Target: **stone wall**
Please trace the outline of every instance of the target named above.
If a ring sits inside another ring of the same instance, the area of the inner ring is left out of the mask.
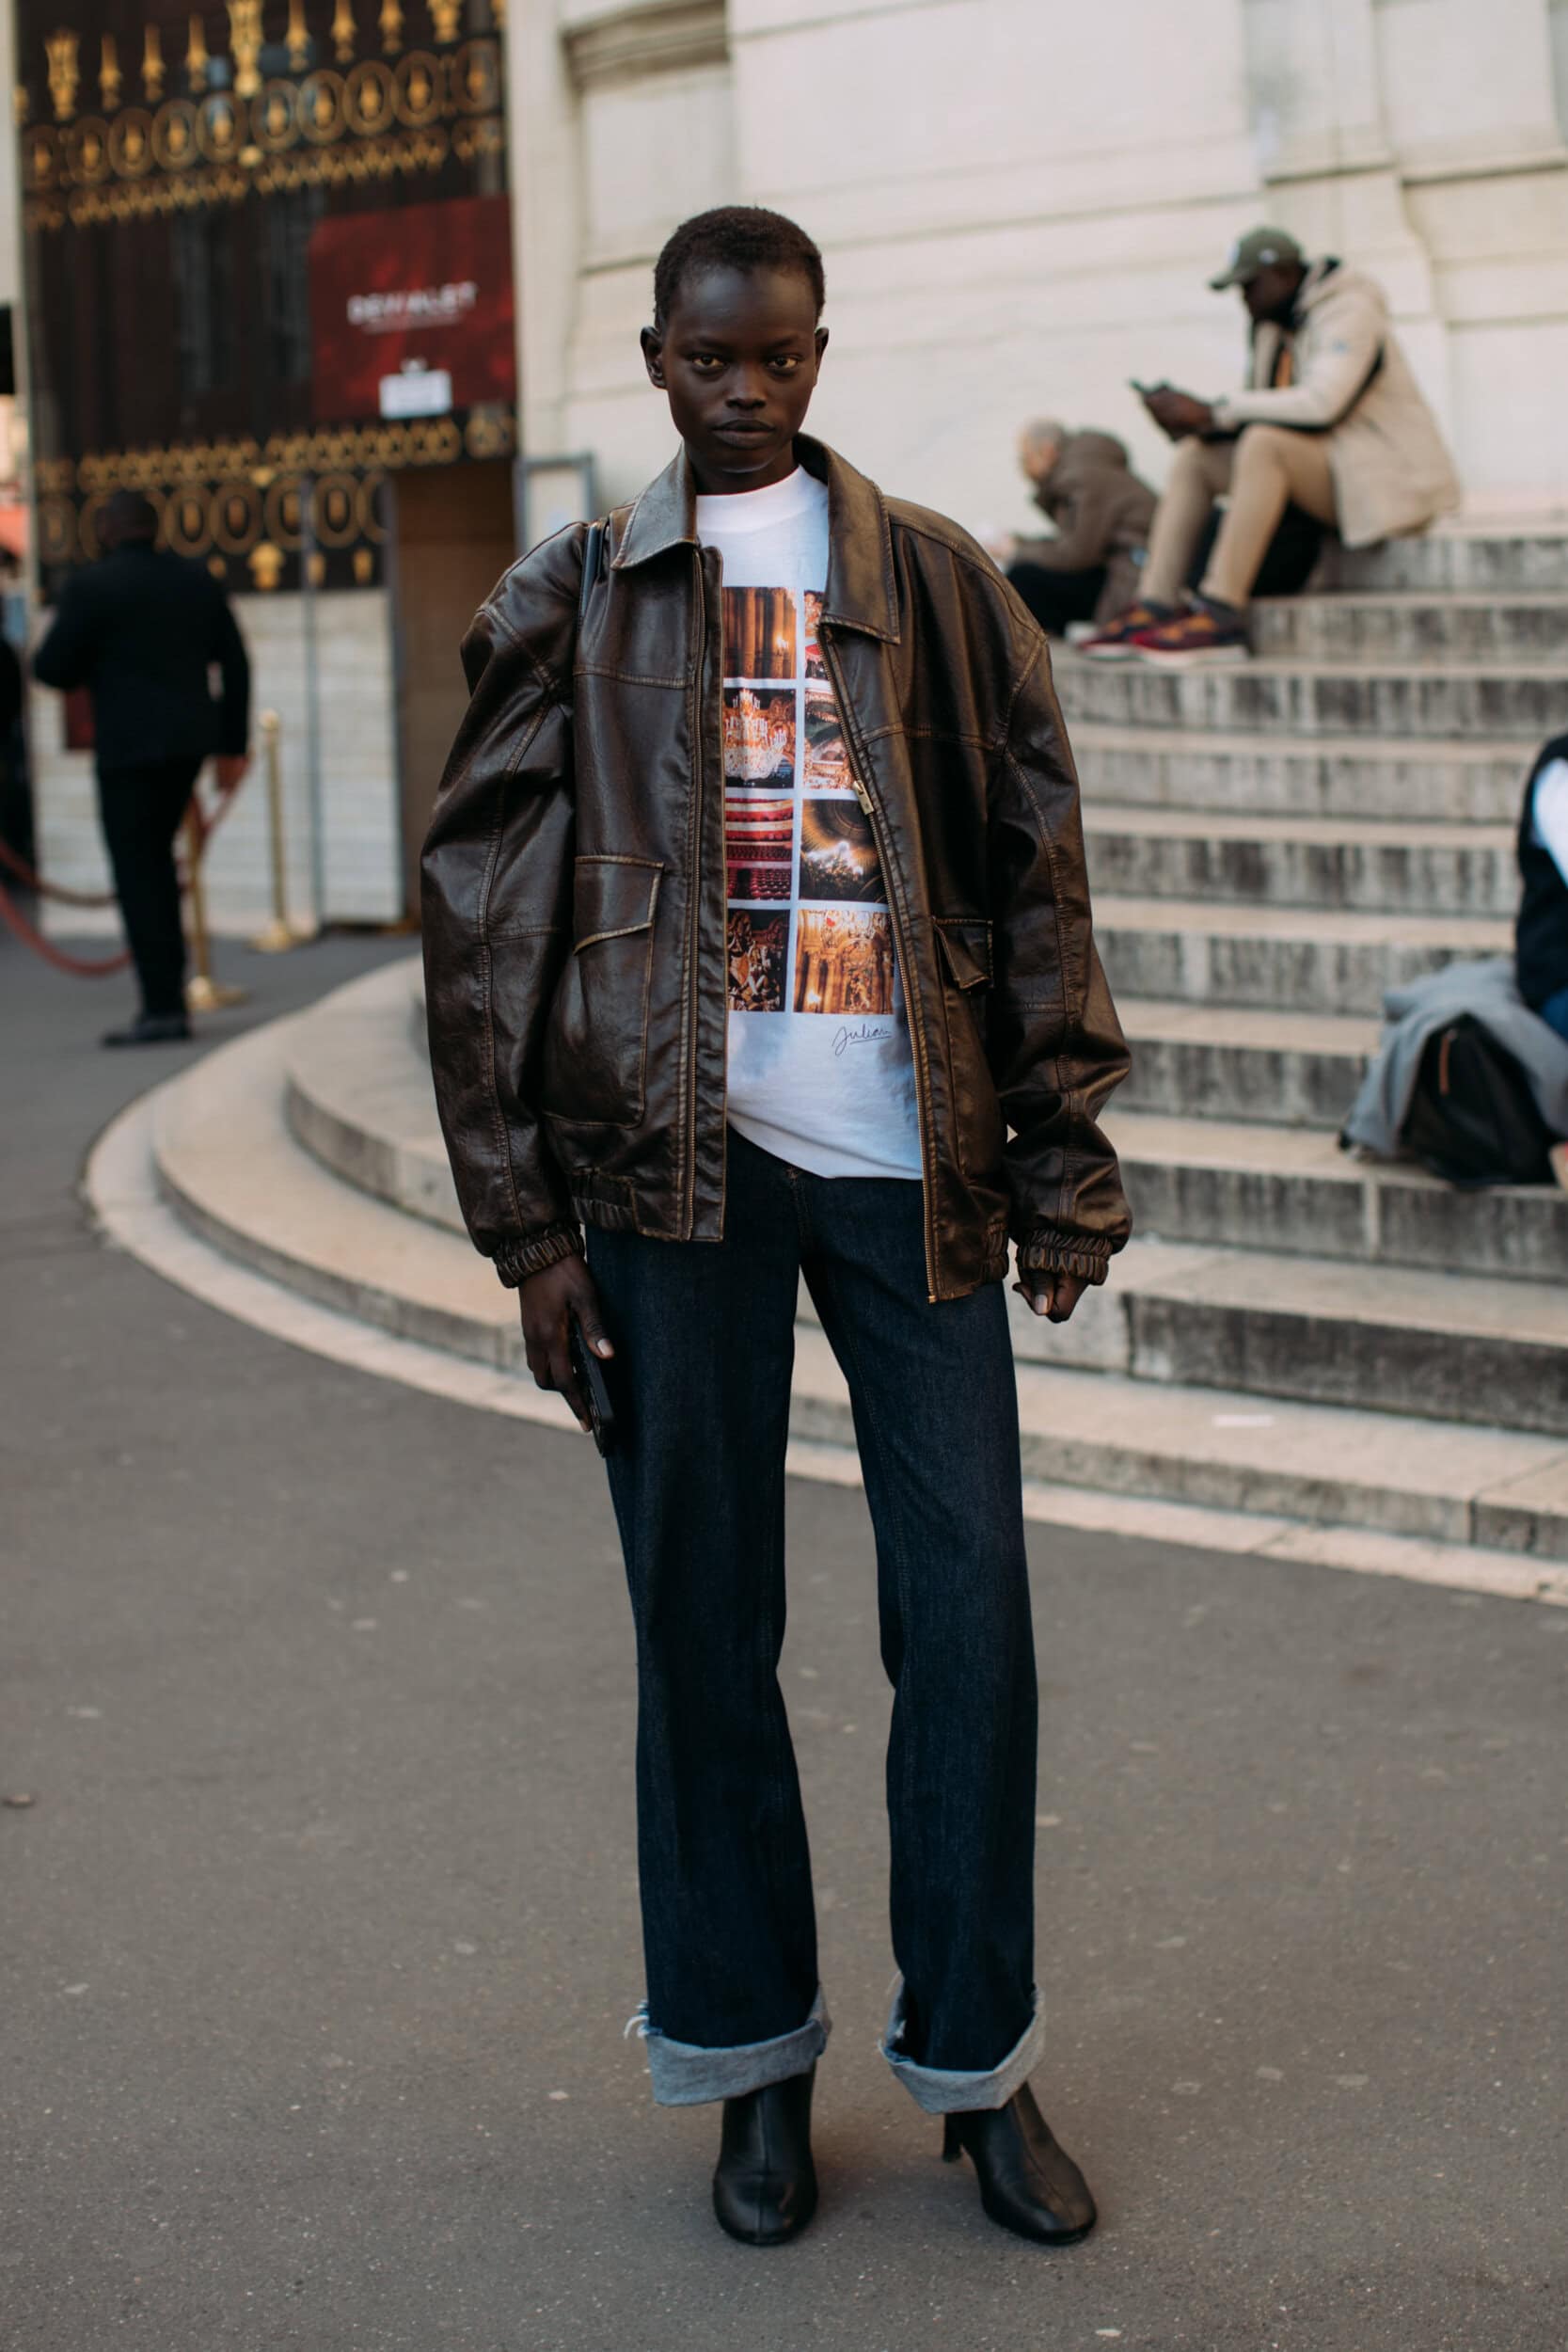
[[[403,914],[393,680],[387,597],[380,592],[341,592],[316,597],[316,755],[313,762],[305,600],[299,596],[238,596],[233,604],[253,664],[253,713],[272,708],[279,714],[291,914],[297,919],[316,912],[326,921],[393,921]],[[56,883],[89,891],[108,886],[95,815],[91,755],[64,750],[61,697],[36,686],[31,691],[29,723],[41,869]],[[208,863],[209,908],[214,930],[256,929],[270,912],[270,865],[260,731],[252,724],[257,761],[234,808],[214,839]],[[84,929],[81,914],[59,913],[55,929]],[[319,858],[315,812],[320,807]]]
[[[1235,379],[1244,344],[1239,304],[1204,284],[1240,229],[1267,218],[1374,270],[1389,292],[1402,340],[1453,439],[1472,512],[1568,512],[1568,457],[1552,394],[1568,353],[1568,14],[1557,0],[1142,0],[1098,10],[1069,0],[543,0],[523,14],[511,49],[526,445],[536,453],[593,450],[609,497],[631,492],[668,453],[669,425],[641,374],[635,332],[646,316],[649,266],[662,236],[689,209],[730,199],[775,204],[802,217],[825,247],[834,342],[814,416],[821,430],[894,489],[946,508],[973,526],[1024,520],[1010,443],[1020,418],[1043,411],[1120,431],[1156,480],[1167,454],[1127,388],[1129,376],[1162,376],[1211,392]]]

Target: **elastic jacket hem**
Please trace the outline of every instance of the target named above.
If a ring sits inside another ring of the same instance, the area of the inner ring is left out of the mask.
[[[1017,1258],[1020,1272],[1046,1271],[1066,1273],[1093,1285],[1104,1284],[1108,1275],[1112,1246],[1108,1240],[1099,1248],[1076,1238],[1069,1239],[1048,1229],[1039,1229],[1018,1246]]]
[[[508,1288],[516,1288],[526,1279],[571,1255],[583,1253],[582,1235],[576,1226],[561,1222],[530,1236],[503,1242],[497,1248],[493,1262],[499,1279]]]

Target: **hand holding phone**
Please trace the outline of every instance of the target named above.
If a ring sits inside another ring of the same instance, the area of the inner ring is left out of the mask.
[[[606,1333],[598,1294],[582,1255],[572,1253],[522,1280],[517,1290],[528,1367],[538,1388],[562,1395],[585,1433],[594,1434],[601,1452],[608,1451],[614,1418],[603,1365],[614,1352]],[[595,1397],[604,1436],[599,1436],[593,1414]]]
[[[569,1311],[569,1350],[571,1368],[579,1393],[586,1406],[591,1432],[600,1456],[607,1456],[614,1448],[617,1432],[613,1402],[604,1365],[586,1342],[576,1309]]]

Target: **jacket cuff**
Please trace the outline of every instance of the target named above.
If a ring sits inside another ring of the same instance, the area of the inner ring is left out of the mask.
[[[1045,1271],[1068,1273],[1094,1286],[1105,1283],[1114,1245],[1109,1239],[1069,1236],[1052,1227],[1037,1227],[1016,1247],[1019,1272]]]
[[[497,1248],[492,1261],[502,1283],[509,1288],[517,1288],[524,1280],[569,1256],[584,1254],[581,1232],[576,1223],[562,1222],[541,1229],[529,1235],[507,1240]]]

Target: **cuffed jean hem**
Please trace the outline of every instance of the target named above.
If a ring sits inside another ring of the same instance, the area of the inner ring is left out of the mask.
[[[906,2020],[905,1988],[899,1979],[880,2054],[923,2110],[933,2115],[959,2111],[1001,2109],[1018,2091],[1044,2055],[1045,2028],[1042,1996],[1036,1987],[1031,2021],[1019,2040],[994,2069],[978,2072],[949,2070],[923,2066],[898,2053]]]
[[[832,2027],[820,1986],[807,2020],[798,2028],[782,2036],[752,2044],[713,2047],[687,2044],[672,2040],[649,2024],[642,2032],[657,2103],[673,2106],[702,2104],[743,2095],[808,2072],[825,2048]]]

